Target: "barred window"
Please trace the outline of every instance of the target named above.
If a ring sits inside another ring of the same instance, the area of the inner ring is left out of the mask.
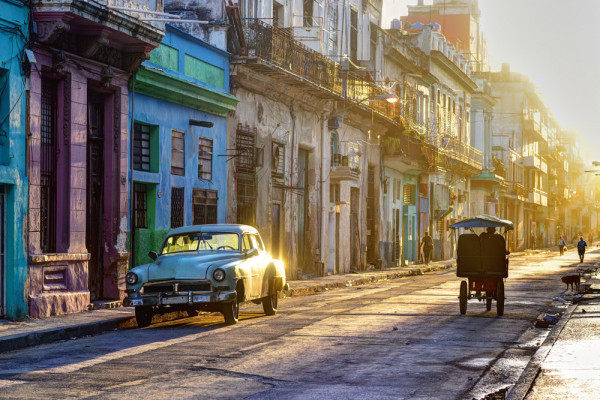
[[[198,163],[198,178],[205,180],[212,180],[212,167],[213,145],[213,140],[208,138],[200,137],[199,140]]]
[[[147,190],[146,185],[138,183],[134,183],[134,228],[139,229],[144,229],[148,228],[147,215]]]
[[[218,192],[211,190],[193,189],[193,225],[212,224],[217,223],[217,214]]]
[[[176,130],[172,130],[172,140],[171,169],[171,173],[175,175],[185,175],[185,133],[181,131]]]
[[[150,138],[150,126],[136,123],[134,123],[134,145],[133,166],[135,170],[144,171],[150,171],[150,159],[151,155]]]
[[[175,228],[180,227],[184,225],[184,188],[180,187],[172,187],[171,194],[171,228]]]
[[[56,229],[57,199],[56,200],[57,186],[56,172],[57,166],[57,113],[57,82],[54,80],[42,78],[41,105],[41,122],[40,129],[41,137],[40,184],[40,245],[43,252],[47,253],[56,251]]]

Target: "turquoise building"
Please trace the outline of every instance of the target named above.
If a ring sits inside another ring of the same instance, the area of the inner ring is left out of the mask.
[[[184,225],[218,223],[225,223],[227,194],[227,169],[226,116],[228,112],[234,110],[238,102],[229,92],[229,64],[230,54],[168,24],[162,44],[151,53],[151,59],[143,64],[136,74],[133,90],[133,159],[129,161],[133,171],[133,213],[129,221],[133,226],[132,236],[135,266],[152,261],[147,255],[150,250],[159,250],[165,235],[170,229]]]
[[[31,66],[25,51],[28,39],[28,9],[21,1],[7,0],[0,0],[0,84],[0,318],[18,319],[28,314],[28,308],[26,287],[27,275],[27,261],[24,243],[27,213],[28,183],[26,172],[26,100],[28,96],[27,69]]]

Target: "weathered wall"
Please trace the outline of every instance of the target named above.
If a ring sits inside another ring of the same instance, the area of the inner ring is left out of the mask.
[[[0,31],[0,49],[10,49],[10,51],[0,51],[0,85],[3,89],[0,95],[0,130],[0,186],[4,191],[4,216],[5,230],[3,239],[5,248],[4,273],[0,275],[0,284],[6,291],[0,290],[1,295],[5,295],[6,303],[0,298],[0,316],[17,319],[27,315],[27,264],[26,251],[28,184],[26,172],[26,108],[25,77],[20,62],[24,57],[23,51],[28,35],[28,8],[17,2],[0,0],[0,8],[2,12],[0,19],[2,25],[18,28],[15,32]]]

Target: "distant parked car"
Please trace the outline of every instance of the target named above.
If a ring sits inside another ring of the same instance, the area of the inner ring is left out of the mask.
[[[222,312],[227,324],[235,324],[239,317],[239,304],[245,301],[262,303],[265,314],[274,315],[277,311],[279,293],[287,287],[284,266],[280,260],[273,259],[265,250],[263,242],[257,230],[253,227],[242,225],[217,224],[184,227],[171,230],[166,237],[160,254],[152,251],[148,254],[155,262],[134,268],[127,273],[126,278],[127,287],[124,305],[135,307],[135,315],[139,327],[149,326],[154,314],[176,311],[187,311],[190,316],[197,315],[201,310]]]

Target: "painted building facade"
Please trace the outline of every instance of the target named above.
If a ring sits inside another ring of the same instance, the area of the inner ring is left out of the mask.
[[[128,85],[131,75],[163,39],[164,27],[140,21],[136,16],[111,9],[105,5],[79,0],[66,0],[55,2],[40,1],[34,5],[32,12],[37,31],[37,40],[33,50],[37,61],[32,71],[30,83],[29,197],[28,290],[30,316],[34,318],[86,310],[91,301],[107,299],[120,300],[124,295],[129,253],[127,248],[128,226],[128,178],[127,163],[129,107]],[[141,1],[126,3],[131,7],[162,11],[162,4]]]
[[[133,153],[133,191],[134,211],[132,220],[135,266],[153,261],[147,255],[150,250],[159,251],[166,233],[171,229],[179,226],[225,222],[227,207],[227,114],[235,109],[237,100],[229,94],[229,54],[171,25],[167,25],[165,39],[136,73],[134,90]]]
[[[20,318],[28,314],[26,289],[27,285],[27,261],[25,249],[28,188],[28,180],[26,170],[26,151],[27,115],[26,104],[28,95],[27,84],[27,69],[31,66],[24,50],[29,37],[29,9],[21,1],[7,0],[0,0],[0,50],[0,114],[0,318],[6,317],[13,319]]]

